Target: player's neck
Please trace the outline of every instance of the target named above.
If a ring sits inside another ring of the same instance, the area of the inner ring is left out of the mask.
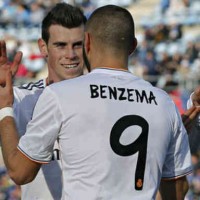
[[[105,57],[97,56],[96,59],[91,59],[90,65],[91,63],[91,69],[100,68],[108,68],[120,70],[126,70],[127,72],[128,68],[128,59],[124,58],[123,60],[123,57],[119,58],[116,57],[114,58],[110,56]]]
[[[46,79],[46,86],[50,85],[51,84],[55,82],[49,78],[49,75]]]
[[[127,67],[122,67],[108,66],[99,66],[101,67],[96,67],[92,69],[110,69],[115,70],[128,71]]]

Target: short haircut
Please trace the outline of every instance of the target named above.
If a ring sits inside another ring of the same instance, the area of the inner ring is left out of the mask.
[[[49,11],[44,19],[43,18],[42,25],[42,38],[47,44],[50,36],[49,33],[49,29],[51,25],[60,25],[67,28],[75,28],[85,24],[87,20],[82,11],[80,8],[76,7],[66,3],[58,3]]]
[[[135,32],[134,21],[132,16],[129,11],[124,8],[118,6],[112,5],[106,5],[95,10],[91,15],[86,24],[86,31],[91,33],[95,38],[96,41],[100,44],[106,45],[106,46],[110,48],[114,48],[116,50],[126,50],[130,51],[132,47],[132,45],[135,39]]]

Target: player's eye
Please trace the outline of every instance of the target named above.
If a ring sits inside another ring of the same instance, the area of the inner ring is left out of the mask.
[[[76,43],[72,46],[75,48],[82,48],[82,46],[83,42],[81,41]]]
[[[66,43],[56,43],[55,46],[59,48],[64,48],[66,45]]]

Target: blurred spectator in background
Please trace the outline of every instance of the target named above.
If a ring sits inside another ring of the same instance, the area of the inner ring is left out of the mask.
[[[45,15],[46,11],[45,13],[44,9],[40,3],[36,2],[32,2],[30,5],[30,22],[32,25],[33,26],[39,27],[40,23],[41,23],[41,19],[43,19]]]
[[[0,200],[20,200],[21,198],[21,192],[20,187],[14,184],[14,183],[9,177],[6,170],[5,169],[5,168],[0,166]]]
[[[142,40],[138,46],[138,49],[134,52],[136,53],[138,58],[140,61],[141,62],[143,63],[144,62],[148,51],[152,50],[151,49],[148,44],[147,40]]]
[[[171,60],[171,59],[167,52],[165,51],[161,53],[158,64],[158,70],[161,72],[159,73],[164,75],[166,74],[170,74],[170,70],[168,70],[168,64]]]
[[[165,14],[166,10],[169,8],[170,4],[170,0],[160,0],[161,12],[163,14]]]
[[[169,37],[169,40],[173,41],[172,42],[177,40],[181,38],[182,36],[182,25],[175,21],[177,20],[174,19],[170,22],[169,27],[169,35],[168,33]]]
[[[16,16],[17,10],[17,5],[18,5],[16,1],[17,0],[12,0],[14,1],[10,1],[4,2],[4,3],[1,10],[1,26],[4,27],[9,24],[13,24],[17,15]]]
[[[167,79],[165,85],[163,88],[169,95],[172,99],[176,105],[181,115],[185,112],[185,110],[183,104],[181,93],[181,91],[180,91],[178,86],[179,86],[177,82],[172,80],[172,78],[169,78],[171,76],[168,76],[168,81]]]
[[[18,5],[17,3],[16,9],[17,7],[16,14],[14,20],[13,20],[16,27],[27,26],[29,26],[30,22],[30,17],[29,19],[30,14],[28,9],[26,5],[21,3],[19,3]]]
[[[94,10],[95,10],[96,6],[93,2],[90,1],[92,0],[84,0],[81,4],[81,6],[84,11],[85,16],[88,18],[89,18],[89,17]]]
[[[182,58],[181,54],[178,52],[174,52],[171,57],[170,61],[168,62],[167,69],[170,74],[174,74],[175,73],[180,69],[180,65]]]
[[[192,153],[192,161],[194,168],[194,169],[193,173],[187,176],[187,177],[189,184],[189,190],[185,198],[185,200],[199,200],[200,198],[200,161],[199,152],[195,152],[197,153]]]
[[[155,34],[154,38],[155,44],[162,42],[164,42],[168,40],[169,38],[169,31],[170,33],[169,27],[164,24],[159,24],[155,27],[154,31],[155,29]]]
[[[143,63],[144,67],[144,76],[150,77],[149,78],[149,82],[153,85],[155,86],[157,83],[157,77],[159,74],[157,62],[155,58],[154,53],[153,51],[147,51],[146,56],[144,59]]]
[[[195,45],[197,44],[191,41],[188,41],[186,45],[187,45],[186,47],[185,54],[188,56],[190,64],[196,59],[198,58],[199,51],[200,49],[199,50],[197,45]]]

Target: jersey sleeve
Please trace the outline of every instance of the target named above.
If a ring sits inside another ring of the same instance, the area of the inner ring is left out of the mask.
[[[195,118],[191,128],[189,131],[189,140],[191,152],[194,153],[198,152],[200,149],[200,133],[199,135],[200,131],[200,114],[198,114],[196,118]],[[187,107],[188,109],[192,107],[193,105],[192,98],[193,92],[190,96],[190,97],[187,102]]]
[[[58,136],[60,128],[62,124],[62,115],[59,107],[59,103],[55,95],[49,87],[46,87],[42,94],[41,94],[35,107],[32,120],[28,123],[27,128],[25,135],[21,137],[18,145],[18,149],[26,156],[30,159],[36,162],[44,163],[48,163],[51,159],[53,154],[53,150],[54,144]]]
[[[193,106],[192,97],[193,92],[190,96],[190,97],[187,102],[187,109],[191,108]]]
[[[31,83],[29,84],[30,90],[25,87],[24,88],[20,87],[15,87],[13,88],[14,92],[14,101],[13,105],[15,120],[18,132],[18,133],[20,137],[25,134],[27,125],[28,123],[32,118],[34,108],[38,99],[44,88],[39,88],[33,83]],[[39,81],[40,84],[43,84],[41,87],[44,87],[43,81],[44,80]]]
[[[200,131],[200,114],[198,114],[194,121],[192,129],[193,130],[190,132],[194,133],[192,132],[196,132]],[[190,96],[190,97],[187,102],[187,109],[190,109],[193,105],[192,98],[193,92]]]
[[[190,173],[191,173],[192,169],[191,156],[187,133],[182,121],[180,114],[178,112],[177,107],[174,116],[174,130],[172,136],[171,135],[171,140],[168,147],[168,152],[166,156],[165,162],[163,167],[163,171],[162,178],[164,180],[176,179],[180,177],[184,176]]]
[[[18,133],[20,137],[25,133],[27,124],[28,119],[29,120],[31,120],[27,117],[29,113],[28,112],[33,106],[29,104],[29,110],[25,109],[25,103],[27,102],[28,104],[28,101],[22,101],[25,97],[21,90],[19,88],[15,87],[14,88],[14,101],[13,106],[15,121],[17,127]]]

